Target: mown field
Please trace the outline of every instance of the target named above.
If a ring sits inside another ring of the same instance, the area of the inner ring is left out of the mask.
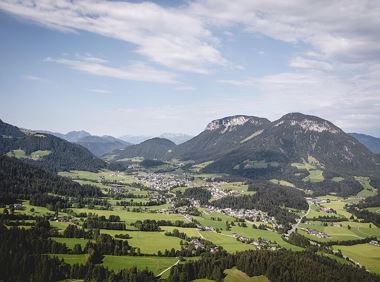
[[[339,241],[349,240],[353,240],[366,238],[372,236],[376,236],[380,239],[380,229],[374,225],[369,223],[351,222],[328,223],[328,226],[324,226],[322,222],[317,221],[313,222],[308,222],[311,224],[306,224],[304,223],[299,225],[299,229],[298,232],[303,235],[311,239],[322,242],[332,241],[341,240]],[[300,229],[301,228],[307,228],[315,230],[326,233],[330,237],[326,238],[318,238],[315,236],[307,234],[306,232]],[[348,228],[349,225],[351,229]]]
[[[347,256],[364,266],[370,271],[375,273],[380,274],[380,247],[375,246],[370,244],[357,244],[359,245],[347,246],[333,246],[334,250],[340,249],[343,255]]]
[[[151,232],[133,231],[129,231],[107,230],[101,229],[101,233],[113,235],[118,234],[129,234],[131,237],[131,239],[128,239],[128,243],[132,246],[140,248],[141,253],[148,254],[157,254],[158,251],[165,251],[165,248],[169,250],[173,248],[176,250],[180,250],[180,243],[181,239],[172,236],[168,236],[164,235],[164,232]]]
[[[170,257],[134,256],[117,256],[105,255],[103,261],[102,265],[116,271],[120,270],[125,268],[136,267],[141,270],[148,269],[155,273],[157,275],[161,273],[164,270],[176,263],[178,259]],[[64,254],[53,254],[51,255],[62,259],[66,262],[70,264],[84,264],[86,259],[86,255],[82,254],[78,255]]]
[[[268,278],[267,277],[263,275],[259,276],[250,277],[245,273],[235,268],[231,269],[227,269],[224,271],[225,277],[223,281],[226,282],[269,282]],[[215,280],[203,279],[195,279],[197,280],[193,280],[193,282],[215,282]]]
[[[55,237],[51,237],[51,239],[57,242],[61,243],[65,243],[68,248],[73,249],[75,244],[80,244],[82,248],[83,249],[89,240],[82,238],[69,238]]]

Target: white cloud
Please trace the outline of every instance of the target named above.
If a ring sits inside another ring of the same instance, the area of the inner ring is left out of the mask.
[[[100,94],[111,94],[112,92],[110,90],[102,89],[88,89],[88,91]]]
[[[297,56],[291,60],[289,65],[292,67],[299,68],[310,69],[327,71],[331,71],[333,68],[333,66],[329,63],[321,61],[303,58],[304,57]]]
[[[240,31],[246,34],[260,34],[298,47],[289,59],[289,66],[295,69],[279,73],[241,79],[228,78],[219,81],[230,85],[249,88],[258,93],[248,101],[236,98],[236,102],[223,105],[207,104],[203,107],[195,106],[184,109],[185,115],[173,110],[183,119],[191,118],[198,109],[205,111],[204,119],[242,112],[272,117],[276,117],[290,111],[310,112],[335,121],[348,130],[366,126],[376,128],[380,133],[380,126],[375,124],[380,117],[380,4],[374,0],[330,1],[294,0],[283,1],[277,0],[194,0],[175,7],[164,7],[150,2],[134,3],[117,1],[21,0],[17,1],[3,0],[0,4],[0,9],[33,21],[44,26],[66,32],[87,31],[131,43],[135,48],[135,52],[154,62],[171,69],[200,73],[209,73],[212,67],[231,65],[221,52],[224,43],[216,35],[223,34],[229,41],[233,32]],[[90,74],[130,80],[151,81],[166,83],[176,83],[176,77],[173,73],[160,71],[145,64],[133,64],[125,68],[111,67],[109,62],[89,54],[86,58],[77,57],[73,59],[61,58],[50,60]],[[151,118],[167,117],[166,121],[174,120],[165,114],[166,108],[159,108]],[[187,124],[185,120],[179,120],[177,130],[183,128],[182,124]],[[266,59],[271,60],[270,51],[264,50]],[[228,71],[240,72],[241,68],[235,67]],[[179,89],[187,86],[176,85]]]
[[[252,102],[244,101],[244,106],[251,105],[252,113],[262,108],[267,109],[269,116],[278,115],[296,111],[314,114],[330,120],[347,131],[361,131],[376,130],[380,133],[380,125],[373,121],[379,120],[380,112],[380,82],[378,78],[380,71],[380,66],[372,68],[370,72],[366,75],[357,75],[353,76],[348,79],[344,76],[338,76],[334,74],[314,71],[296,72],[287,72],[239,80],[220,81],[220,82],[241,87],[248,87],[252,92],[256,94]]]
[[[192,91],[196,89],[192,86],[188,85],[182,85],[175,88],[175,89],[179,91]]]
[[[65,58],[51,58],[49,57],[44,60],[48,62],[56,63],[68,66],[73,69],[77,70],[93,75],[113,78],[123,80],[143,81],[147,82],[166,83],[171,83],[169,84],[177,83],[175,74],[169,72],[158,70],[152,67],[146,65],[142,63],[134,63],[124,68],[113,67],[106,65],[100,60],[95,60],[92,58],[89,60],[82,58],[69,59]]]
[[[117,1],[104,1],[82,0],[78,1],[60,0],[53,1],[41,0],[22,0],[16,2],[12,0],[2,0],[0,4],[0,9],[25,18],[48,27],[66,32],[87,31],[129,42],[136,45],[136,52],[161,65],[178,70],[199,73],[209,73],[209,65],[224,65],[228,63],[216,48],[217,41],[199,18],[188,14],[185,6],[177,8],[164,8],[156,4],[148,2],[136,3]]]
[[[365,0],[356,0],[343,2],[338,0],[327,1],[297,0],[282,1],[274,0],[264,0],[260,1],[238,0],[234,1],[226,0],[206,0],[202,1],[194,1],[190,7],[191,13],[204,18],[208,22],[220,26],[230,26],[239,25],[249,32],[260,33],[275,39],[292,43],[303,42],[309,44],[318,52],[332,59],[336,59],[346,63],[360,63],[364,61],[370,62],[374,60],[380,61],[380,46],[379,42],[380,36],[380,6],[377,1]]]
[[[34,75],[25,75],[24,74],[23,79],[33,81],[46,81],[46,79],[42,77]]]

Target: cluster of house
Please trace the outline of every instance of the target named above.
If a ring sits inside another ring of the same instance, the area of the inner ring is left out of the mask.
[[[215,186],[214,186],[208,190],[211,192],[212,198],[214,200],[215,200],[219,199],[228,195],[228,193],[223,190],[218,188]]]
[[[16,210],[24,210],[27,208],[23,205],[18,203],[14,204],[13,203],[13,208]]]
[[[239,209],[239,210],[228,208],[223,208],[225,209],[215,207],[213,206],[207,206],[208,210],[204,211],[207,213],[217,212],[225,214],[235,218],[244,219],[251,221],[262,222],[265,224],[270,224],[274,227],[278,227],[278,225],[274,217],[269,216],[264,212],[260,210],[252,209]]]
[[[55,216],[51,218],[52,221],[61,222],[72,222],[72,218],[68,216],[57,215],[59,216]]]
[[[201,250],[205,249],[206,246],[205,246],[199,239],[196,238],[192,239],[189,243],[193,246],[194,246],[195,249],[203,249]],[[220,247],[216,246],[215,247],[211,247],[209,251],[211,253],[215,253],[219,251],[220,251]]]
[[[321,199],[309,197],[306,197],[305,199],[310,202],[311,202],[315,205],[323,204],[325,203],[329,203],[331,202],[330,199]]]
[[[317,207],[317,211],[319,211],[327,213],[336,213],[336,211],[334,209],[322,206],[321,204],[331,203],[330,199],[320,199],[308,197],[306,199],[307,201],[312,203]]]
[[[373,240],[369,242],[369,244],[379,247],[380,247],[380,242],[375,240]]]
[[[336,211],[334,209],[321,206],[319,206],[319,211],[327,213],[336,213]]]
[[[177,175],[173,175],[161,173],[148,173],[146,174],[140,174],[136,175],[136,178],[141,182],[145,183],[149,183],[151,189],[162,191],[165,191],[170,189],[171,188],[185,186],[191,181],[184,177],[185,178],[178,177]]]
[[[302,228],[300,229],[306,232],[310,235],[316,236],[318,238],[326,238],[329,236],[326,233],[311,229],[307,228]]]
[[[249,238],[243,236],[237,233],[233,233],[233,237],[237,240],[243,243],[255,245],[256,249],[266,249],[271,248],[272,250],[276,250],[278,247],[278,245],[264,238],[260,238],[260,237],[256,240]]]

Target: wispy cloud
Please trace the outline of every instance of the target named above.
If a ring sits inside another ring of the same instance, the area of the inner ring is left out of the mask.
[[[87,90],[94,93],[103,94],[110,94],[113,93],[109,90],[103,89],[89,89]]]
[[[379,118],[380,108],[380,94],[379,96],[380,83],[378,79],[380,72],[380,67],[371,69],[368,75],[357,75],[351,76],[349,80],[344,76],[340,76],[327,72],[317,72],[312,70],[308,70],[303,72],[287,72],[264,76],[247,78],[240,80],[224,80],[219,82],[239,87],[248,87],[252,92],[256,93],[254,104],[250,106],[253,112],[258,111],[262,108],[267,109],[269,113],[282,113],[298,111],[315,114],[331,120],[348,131],[372,129],[380,130],[380,126],[373,122]],[[247,100],[245,106],[251,104]]]
[[[60,0],[54,1],[32,0],[15,1],[11,0],[2,0],[0,4],[0,9],[17,15],[51,28],[66,32],[87,31],[114,38],[135,44],[136,52],[157,63],[173,69],[198,73],[209,73],[209,65],[223,65],[228,63],[216,48],[217,40],[207,28],[201,19],[188,13],[186,6],[182,6],[178,8],[165,8],[151,2],[134,3],[119,1],[102,1],[84,0],[78,1]]]
[[[297,56],[291,60],[289,65],[292,67],[298,68],[309,69],[320,70],[327,71],[331,71],[333,68],[333,66],[329,63],[322,61],[315,60],[311,59],[309,59],[299,56]]]
[[[26,80],[35,81],[47,81],[47,79],[39,76],[33,75],[24,75],[22,78]]]
[[[123,80],[127,80],[173,84],[177,83],[176,79],[176,75],[170,72],[162,71],[149,66],[142,63],[135,63],[131,64],[124,68],[116,67],[109,66],[103,63],[107,61],[97,60],[94,57],[89,60],[86,58],[77,58],[73,59],[61,58],[54,58],[48,57],[43,61],[60,64],[68,66],[73,69],[89,74],[93,75],[113,78]]]
[[[192,86],[188,85],[182,85],[175,88],[175,89],[179,91],[192,91],[196,89]]]
[[[259,33],[275,39],[294,44],[305,43],[311,46],[315,52],[320,53],[331,59],[347,63],[358,63],[375,61],[380,62],[380,47],[379,43],[380,31],[378,27],[380,23],[380,6],[377,1],[365,0],[355,0],[344,3],[338,0],[324,1],[292,0],[287,1],[269,0],[248,1],[242,0],[231,1],[227,0],[206,0],[202,1],[194,1],[189,7],[192,14],[202,17],[208,22],[216,26],[242,26],[246,32]]]

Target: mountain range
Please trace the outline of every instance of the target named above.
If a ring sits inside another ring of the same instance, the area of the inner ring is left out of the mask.
[[[191,139],[193,136],[187,134],[181,133],[164,133],[158,136],[160,138],[168,139],[178,145],[187,141]],[[151,139],[155,137],[153,136],[146,136],[144,135],[140,136],[130,135],[126,135],[121,137],[120,138],[120,139],[133,144],[139,144],[149,139]]]
[[[77,131],[71,131],[65,134],[54,132],[47,131],[43,130],[37,130],[37,132],[50,134],[63,139],[72,143],[76,143],[86,148],[95,155],[99,157],[116,149],[124,148],[133,144],[114,137],[106,135],[102,136],[98,136],[92,135],[88,132],[83,130]]]
[[[374,137],[369,135],[357,133],[350,133],[350,135],[356,139],[361,143],[363,144],[373,152],[373,153],[380,154],[380,138]]]
[[[18,127],[8,124],[0,120],[0,155],[6,154],[6,155],[20,159],[23,161],[50,171],[69,170],[86,170],[95,171],[108,166],[104,161],[98,158],[85,148],[77,144],[72,143],[57,137],[51,134],[19,129]]]
[[[111,136],[93,136],[85,131],[74,131],[66,134],[52,133],[60,139],[44,131],[37,132],[28,130],[22,130],[14,126],[1,122],[0,127],[0,153],[16,157],[52,170],[73,169],[81,169],[94,170],[106,167],[106,163],[95,156],[99,156],[111,163],[117,163],[121,160],[139,157],[150,160],[168,161],[174,159],[201,164],[204,172],[224,172],[251,178],[275,178],[287,176],[291,179],[307,170],[321,170],[324,174],[335,175],[357,175],[374,176],[379,175],[379,156],[370,151],[362,142],[375,151],[376,138],[358,134],[347,134],[329,121],[313,116],[297,113],[290,113],[275,121],[270,121],[264,118],[244,115],[237,115],[211,121],[201,133],[187,141],[178,145],[169,139],[157,137],[146,140],[138,144],[131,144]]]
[[[157,159],[162,160],[170,153],[172,148],[176,147],[175,143],[167,139],[163,138],[155,137],[156,138],[149,139],[139,144],[133,145],[127,147],[122,149],[118,149],[113,151],[104,157],[113,161],[119,161],[126,158],[130,158],[141,157],[152,160]]]
[[[77,143],[86,148],[95,155],[99,157],[105,154],[112,152],[113,150],[122,149],[134,144],[139,144],[147,140],[154,138],[150,136],[140,136],[126,135],[122,137],[118,138],[111,136],[106,135],[100,136],[91,135],[89,132],[83,130],[77,131],[71,131],[65,134],[43,130],[36,130],[37,132],[50,134],[68,141],[73,143]],[[192,138],[192,136],[186,134],[178,133],[163,133],[158,137],[161,138],[168,139],[176,144],[180,144]]]
[[[203,171],[210,172],[226,172],[254,178],[261,177],[280,177],[285,173],[294,175],[294,164],[298,163],[338,175],[378,175],[379,167],[376,160],[377,156],[357,140],[330,122],[317,117],[298,113],[290,113],[273,122],[267,119],[252,116],[238,115],[215,120],[209,123],[203,132],[189,140],[179,145],[172,144],[165,140],[159,138],[151,139],[140,144],[112,152],[113,157],[120,160],[125,157],[142,157],[148,159],[166,160],[175,159],[193,161],[197,163],[208,162]]]

